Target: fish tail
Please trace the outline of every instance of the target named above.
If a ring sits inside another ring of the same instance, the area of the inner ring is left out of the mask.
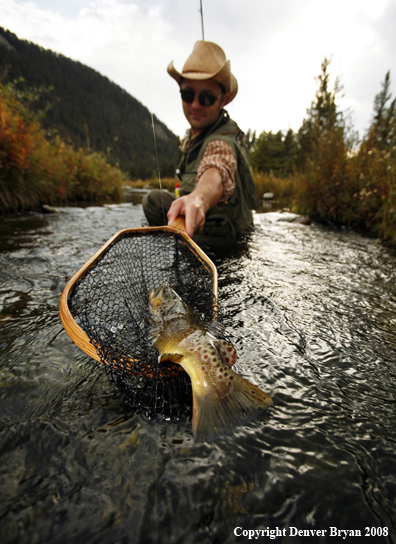
[[[232,390],[228,395],[222,398],[210,398],[193,393],[193,428],[194,436],[199,440],[209,440],[217,435],[222,434],[230,428],[245,418],[248,414],[261,408],[267,408],[273,404],[272,399],[265,393],[245,379],[234,373],[234,378]]]

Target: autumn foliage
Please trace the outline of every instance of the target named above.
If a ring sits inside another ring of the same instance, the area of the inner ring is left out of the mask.
[[[268,191],[274,192],[276,198],[296,211],[323,222],[349,226],[371,232],[396,245],[396,99],[391,100],[390,89],[390,74],[386,75],[381,92],[375,97],[373,119],[369,130],[360,142],[336,105],[338,86],[337,81],[333,90],[329,90],[329,61],[325,59],[322,65],[322,72],[317,79],[318,89],[301,127],[295,136],[289,131],[283,140],[276,136],[276,151],[273,155],[283,157],[278,170],[280,176],[256,167],[255,179],[259,194]],[[260,139],[265,141],[267,153],[271,153],[271,140],[266,133],[264,139],[261,135],[253,145],[252,164],[260,164]],[[285,161],[286,142],[291,154]],[[285,173],[284,164],[292,164],[291,169]],[[265,163],[271,162],[267,156]],[[282,149],[281,142],[285,144]]]
[[[40,123],[39,114],[34,114],[28,104],[35,99],[34,93],[19,93],[13,84],[4,85],[0,83],[0,213],[24,211],[36,208],[44,203],[52,205],[84,200],[96,200],[119,196],[125,175],[118,169],[108,164],[105,155],[81,149],[76,150],[57,136],[47,137]]]

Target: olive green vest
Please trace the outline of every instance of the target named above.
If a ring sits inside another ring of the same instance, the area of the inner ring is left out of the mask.
[[[199,135],[190,150],[189,147],[189,137],[182,147],[182,157],[179,167],[181,178],[181,195],[187,194],[193,191],[195,187],[195,181],[199,165],[205,152],[206,145],[213,140],[223,140],[230,144],[236,155],[238,167],[236,172],[235,189],[227,204],[217,205],[207,213],[205,225],[202,234],[211,235],[235,236],[252,228],[253,218],[251,210],[257,208],[259,204],[256,194],[253,177],[249,165],[247,150],[243,144],[243,133],[234,121],[230,119],[227,112],[223,110],[217,122]]]

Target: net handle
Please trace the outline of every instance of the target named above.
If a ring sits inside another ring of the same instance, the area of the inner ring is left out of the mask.
[[[184,216],[179,216],[171,225],[159,227],[148,227],[124,229],[116,233],[77,271],[67,283],[61,295],[59,311],[62,324],[64,328],[74,343],[88,355],[97,361],[102,363],[97,351],[86,333],[76,322],[71,314],[68,304],[68,300],[72,293],[75,285],[107,250],[110,245],[125,234],[128,233],[139,235],[150,234],[159,231],[172,233],[176,232],[185,238],[188,242],[205,262],[210,266],[213,274],[213,291],[217,300],[218,295],[218,281],[217,270],[214,264],[198,245],[187,235],[185,228],[185,221]]]
[[[185,227],[185,217],[183,216],[178,216],[173,222],[168,225],[168,226],[177,230],[188,236]]]

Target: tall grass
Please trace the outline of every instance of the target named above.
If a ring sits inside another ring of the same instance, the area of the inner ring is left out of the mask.
[[[28,105],[23,103],[26,96],[21,96],[12,84],[4,85],[0,83],[0,213],[24,211],[36,208],[43,204],[61,204],[76,201],[105,199],[119,196],[126,176],[117,168],[108,164],[105,157],[101,154],[81,149],[76,150],[58,137],[47,138],[40,124],[39,115],[33,114]]]
[[[150,180],[145,180],[141,179],[135,180],[130,180],[125,183],[125,185],[131,188],[142,189],[157,189],[161,188],[170,192],[174,192],[175,188],[176,178],[174,177],[161,177],[161,184],[157,176],[152,176]]]
[[[273,193],[275,199],[280,207],[291,207],[294,193],[295,193],[294,184],[294,179],[292,176],[286,177],[277,177],[270,173],[269,175],[254,171],[253,174],[256,190],[256,194],[259,199],[263,198],[264,193]]]

